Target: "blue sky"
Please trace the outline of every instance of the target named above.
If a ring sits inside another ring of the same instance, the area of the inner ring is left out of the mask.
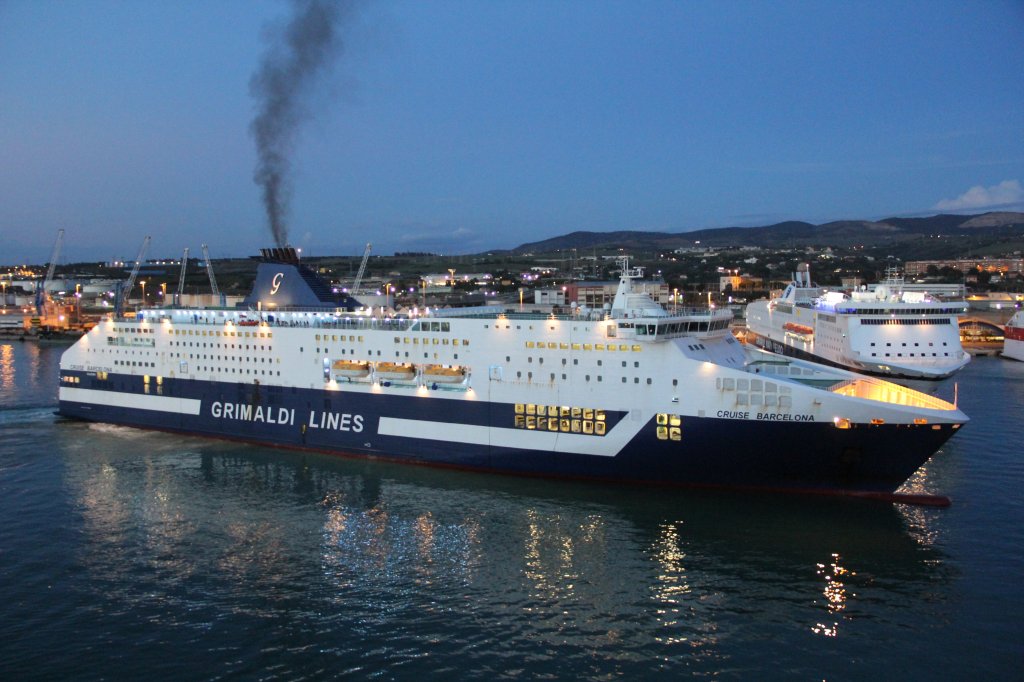
[[[684,230],[796,220],[867,219],[948,211],[1024,210],[1024,4],[1018,0],[966,2],[630,2],[626,1],[363,2],[343,31],[344,50],[311,91],[292,161],[290,241],[310,254],[360,254],[368,241],[377,253],[426,250],[453,254],[505,248],[578,230]],[[152,256],[170,256],[207,242],[214,257],[247,256],[272,242],[253,174],[257,154],[248,128],[256,109],[248,88],[274,26],[289,17],[291,4],[274,0],[205,2],[0,0],[0,263],[46,261],[58,228],[66,229],[64,261],[133,258],[145,234],[153,235]]]

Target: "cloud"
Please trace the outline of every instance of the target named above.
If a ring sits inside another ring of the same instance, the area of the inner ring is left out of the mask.
[[[1017,179],[1004,181],[991,187],[974,186],[955,199],[945,199],[937,203],[934,208],[939,210],[948,211],[989,208],[1003,208],[1024,203],[1024,188]]]

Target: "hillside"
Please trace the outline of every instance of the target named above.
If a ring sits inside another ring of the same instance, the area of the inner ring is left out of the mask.
[[[978,215],[958,215],[942,214],[929,217],[903,218],[889,218],[879,221],[845,220],[816,225],[798,221],[789,221],[763,227],[728,227],[677,233],[634,231],[599,232],[579,231],[542,241],[523,244],[506,252],[511,254],[546,253],[575,249],[579,251],[617,249],[636,251],[660,251],[694,246],[697,241],[702,246],[720,247],[741,245],[766,247],[835,246],[873,246],[937,235],[970,237],[1024,235],[1024,213],[1008,212],[995,212]]]

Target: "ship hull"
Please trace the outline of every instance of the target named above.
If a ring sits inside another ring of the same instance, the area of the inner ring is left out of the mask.
[[[1005,328],[1005,332],[1004,347],[1001,356],[1020,361],[1024,361],[1024,313],[1017,312]]]
[[[1004,347],[1002,352],[1002,356],[1011,359],[1019,361],[1024,361],[1024,340],[1018,340],[1007,338],[1004,341]]]
[[[481,401],[460,401],[458,410],[446,409],[445,398],[399,388],[380,393],[357,393],[198,380],[166,380],[155,396],[137,375],[111,376],[109,383],[118,389],[62,387],[58,413],[69,418],[299,449],[511,474],[673,485],[797,491],[854,492],[890,492],[896,489],[956,431],[954,425],[859,425],[841,430],[830,422],[744,421],[706,417],[682,417],[678,441],[660,438],[654,414],[641,419],[627,412],[607,412],[607,439],[617,439],[611,451],[564,445],[600,437],[516,428],[516,404]]]

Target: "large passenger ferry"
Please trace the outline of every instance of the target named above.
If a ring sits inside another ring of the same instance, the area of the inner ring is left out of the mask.
[[[288,249],[264,249],[253,291],[240,308],[147,308],[133,318],[108,317],[62,355],[58,411],[67,417],[302,449],[509,473],[647,483],[832,492],[894,491],[968,419],[956,406],[895,384],[743,347],[729,332],[730,311],[709,309],[667,312],[644,291],[641,271],[625,263],[611,309],[574,308],[571,314],[531,314],[495,307],[437,310],[407,320],[360,308],[357,301],[335,294]]]
[[[813,284],[807,264],[800,264],[793,280],[779,297],[750,303],[746,311],[748,339],[766,350],[868,374],[890,378],[939,380],[950,376],[970,361],[970,355],[962,348],[957,317],[967,312],[964,303],[943,301],[924,293],[904,291],[898,278],[891,278],[871,291],[831,291]]]

